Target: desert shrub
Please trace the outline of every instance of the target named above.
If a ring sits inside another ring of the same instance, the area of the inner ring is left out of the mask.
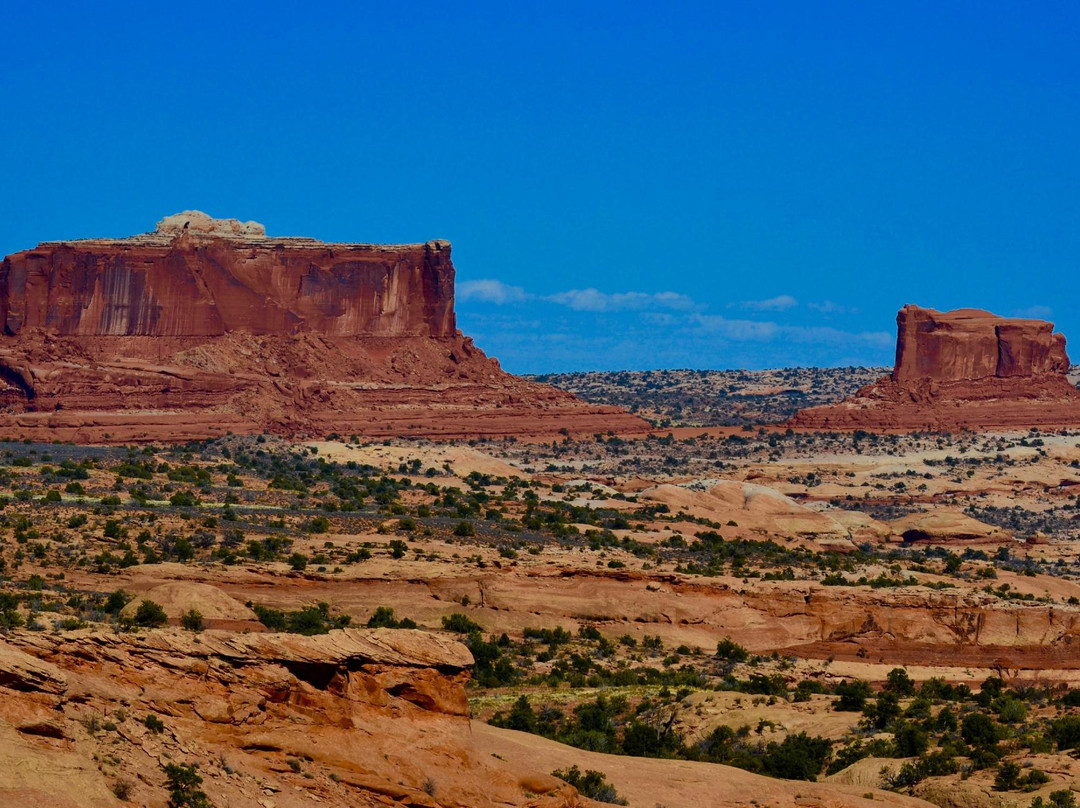
[[[166,785],[170,795],[170,808],[212,808],[208,795],[197,787],[202,784],[202,777],[197,774],[197,767],[193,765],[181,765],[169,763],[162,767],[166,777]]]
[[[413,629],[417,627],[417,623],[409,618],[404,618],[400,620],[396,619],[394,614],[394,610],[390,607],[379,606],[365,624],[369,628],[398,628]]]
[[[854,680],[850,682],[840,682],[834,689],[834,693],[839,697],[835,705],[836,711],[860,712],[864,709],[866,702],[872,691],[868,683],[860,680]]]
[[[997,743],[1001,736],[999,725],[989,717],[981,713],[971,713],[966,715],[961,723],[961,736],[965,742],[975,747],[990,747]]]
[[[145,599],[141,602],[134,616],[133,621],[135,625],[146,627],[159,627],[165,625],[168,619],[163,607],[159,604],[151,600]]]
[[[727,661],[741,663],[746,661],[749,657],[749,653],[746,648],[733,641],[728,636],[717,643],[716,654],[716,658]]]
[[[294,611],[286,612],[254,604],[251,607],[260,621],[271,630],[300,634],[309,636],[327,633],[332,630],[348,627],[352,617],[348,615],[330,616],[329,603],[321,602],[313,606]]]
[[[762,771],[768,775],[787,779],[804,780],[814,780],[824,767],[831,753],[831,742],[824,738],[810,736],[805,732],[801,732],[796,735],[789,735],[780,743],[769,743],[762,760]]]
[[[454,613],[449,615],[444,615],[441,620],[443,629],[449,631],[464,634],[468,634],[481,631],[482,627],[477,623],[468,618],[466,615],[459,613]]]
[[[905,722],[895,729],[894,740],[898,756],[905,757],[916,757],[925,753],[929,747],[929,735],[923,728],[916,724]]]
[[[1080,744],[1080,716],[1068,715],[1050,722],[1049,734],[1061,750],[1077,748]]]
[[[180,619],[180,625],[185,629],[195,632],[202,631],[205,626],[202,614],[196,609],[192,608],[183,614]]]
[[[571,785],[587,798],[610,804],[623,805],[628,804],[626,800],[619,797],[615,788],[606,782],[606,777],[603,773],[593,770],[586,770],[583,774],[575,764],[570,769],[553,771],[552,775],[563,780]]]
[[[197,505],[201,502],[190,490],[180,490],[171,495],[169,501],[171,505],[179,507],[192,507]]]

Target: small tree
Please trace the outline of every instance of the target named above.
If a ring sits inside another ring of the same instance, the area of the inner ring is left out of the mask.
[[[151,600],[144,599],[140,604],[136,611],[133,622],[138,626],[147,627],[159,627],[165,625],[168,619],[163,607],[159,604]]]
[[[205,626],[203,616],[198,610],[192,608],[183,614],[180,619],[180,623],[183,628],[194,632],[198,632],[203,630]]]
[[[746,648],[735,642],[728,637],[726,637],[717,643],[716,658],[727,661],[741,663],[746,661],[749,657],[749,653]]]
[[[212,808],[208,795],[197,787],[203,782],[201,776],[197,774],[197,767],[193,765],[179,765],[170,763],[163,767],[167,782],[167,787],[170,793],[170,808]]]

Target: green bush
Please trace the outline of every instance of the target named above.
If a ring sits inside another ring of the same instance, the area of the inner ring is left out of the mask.
[[[746,662],[749,657],[748,649],[726,637],[717,643],[716,654],[716,658],[727,661],[739,663]]]
[[[444,615],[441,620],[442,624],[444,630],[464,634],[470,634],[474,632],[481,632],[482,626],[468,618],[466,615],[459,613],[454,613],[450,615]]]
[[[204,620],[202,614],[197,610],[193,608],[183,614],[180,619],[180,623],[183,628],[190,631],[197,632],[204,630]]]
[[[836,685],[834,692],[839,698],[835,706],[836,711],[857,712],[863,711],[867,699],[871,694],[871,688],[867,682],[859,680],[854,680],[850,682],[842,682]]]
[[[584,775],[575,764],[569,770],[554,770],[552,775],[572,785],[583,796],[589,799],[610,804],[623,805],[628,804],[626,800],[619,797],[615,788],[606,782],[606,777],[603,773],[593,770],[585,770]]]
[[[384,606],[379,606],[368,620],[366,624],[367,628],[399,628],[414,629],[418,626],[414,621],[408,618],[404,618],[400,620],[396,619],[392,608]]]
[[[151,600],[145,599],[141,601],[134,616],[133,621],[136,625],[144,627],[159,627],[165,625],[168,619],[163,607],[159,604]]]
[[[180,765],[169,763],[163,767],[170,796],[170,808],[212,808],[208,795],[197,787],[202,784],[202,778],[197,773],[197,767],[193,765]]]

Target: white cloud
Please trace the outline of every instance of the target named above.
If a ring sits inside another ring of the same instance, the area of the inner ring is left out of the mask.
[[[492,279],[481,279],[483,280],[467,281],[457,284],[456,297],[462,301],[474,301],[499,305],[522,302],[532,297],[523,288],[506,284],[498,280]]]
[[[1015,311],[1013,316],[1025,318],[1049,319],[1053,316],[1053,312],[1050,307],[1043,305],[1034,305],[1029,307]]]
[[[849,332],[830,327],[818,326],[785,326],[781,329],[784,337],[794,342],[815,343],[837,346],[856,345],[881,348],[889,348],[895,345],[895,335],[885,332]]]
[[[599,312],[606,312],[632,310],[663,309],[682,311],[688,311],[698,307],[688,296],[668,291],[656,293],[630,292],[606,293],[593,288],[570,290],[547,296],[543,299],[553,303],[566,306],[576,311]]]
[[[744,301],[738,304],[740,308],[756,311],[783,311],[797,306],[798,302],[796,298],[787,294],[783,294],[768,299]]]
[[[806,344],[811,343],[834,346],[856,345],[866,347],[887,349],[894,344],[894,336],[886,332],[849,332],[822,326],[796,326],[782,325],[774,322],[739,319],[730,319],[717,315],[693,315],[692,322],[698,332],[737,342],[764,342],[781,341]]]
[[[726,318],[719,315],[697,315],[694,320],[701,331],[736,341],[765,341],[770,340],[781,330],[777,323]]]
[[[833,301],[827,300],[820,302],[811,302],[807,304],[809,308],[824,314],[843,314],[856,313],[858,309],[834,303]]]

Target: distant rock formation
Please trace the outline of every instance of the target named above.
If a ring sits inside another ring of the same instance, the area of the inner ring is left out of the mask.
[[[1069,367],[1064,335],[1053,333],[1053,325],[1046,321],[998,317],[978,309],[961,309],[944,313],[907,304],[897,315],[898,335],[895,369],[891,377],[894,382],[904,385],[916,385],[926,382],[973,382],[991,378],[1023,378],[1064,376]]]
[[[1066,378],[1069,365],[1064,336],[1054,332],[1052,323],[1038,320],[1000,317],[981,310],[961,309],[943,313],[908,304],[899,311],[896,363],[892,374],[858,391],[855,396],[837,404],[802,410],[788,424],[794,427],[834,429],[943,430],[1071,426],[1080,424],[1080,392]]]
[[[233,432],[269,431],[291,435],[345,434],[463,437],[479,435],[547,435],[560,431],[643,431],[647,424],[619,408],[585,404],[567,393],[506,374],[455,328],[454,273],[448,241],[403,245],[321,243],[313,239],[266,237],[263,225],[188,211],[164,218],[154,232],[129,238],[49,242],[5,258],[0,269],[0,435],[90,441],[188,440]]]

